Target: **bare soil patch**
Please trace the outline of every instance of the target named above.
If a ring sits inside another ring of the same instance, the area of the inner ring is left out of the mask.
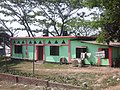
[[[114,90],[115,87],[115,90],[119,89],[120,81],[120,68],[105,67],[89,66],[81,67],[83,68],[78,67],[74,67],[70,64],[68,65],[62,64],[64,65],[48,63],[43,64],[38,62],[35,62],[35,76],[34,78],[42,79],[44,80],[48,80],[52,82],[55,82],[67,84],[71,84],[77,86],[81,86],[81,90],[99,90],[104,90],[102,89],[110,90]],[[33,63],[31,62],[21,61],[17,60],[19,61],[11,61],[7,62],[8,64],[8,68],[9,70],[13,70],[26,73],[31,73],[32,75],[33,67],[32,68]],[[5,68],[5,65],[2,65],[1,68]]]
[[[0,90],[44,90],[44,87],[40,86],[35,86],[29,85],[19,84],[11,83],[13,82],[0,81]]]

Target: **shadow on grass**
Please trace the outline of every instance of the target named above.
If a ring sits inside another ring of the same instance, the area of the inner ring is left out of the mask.
[[[14,66],[23,62],[20,60],[10,60],[12,59],[8,60],[3,59],[1,60],[0,61],[0,66],[1,68],[5,66],[7,64],[10,68],[10,66]]]
[[[28,77],[32,76],[32,73],[24,72],[22,70],[18,70],[14,68],[12,68],[12,67],[24,62],[26,61],[20,60],[16,60],[10,59],[6,61],[5,58],[1,58],[0,56],[0,73],[6,73],[10,74],[23,76]]]

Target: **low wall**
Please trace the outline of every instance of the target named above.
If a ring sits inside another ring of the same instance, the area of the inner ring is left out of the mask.
[[[52,82],[46,80],[42,80],[34,78],[26,77],[15,75],[13,75],[1,73],[0,76],[0,80],[3,81],[7,81],[15,83],[20,83],[30,85],[42,86],[49,87],[66,88],[64,89],[71,90],[69,89],[79,90],[80,88],[81,87],[70,85],[64,84]]]

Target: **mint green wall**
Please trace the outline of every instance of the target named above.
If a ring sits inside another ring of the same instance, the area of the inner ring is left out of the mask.
[[[91,62],[92,65],[96,65],[98,61],[98,58],[96,56],[96,52],[98,52],[98,48],[109,48],[106,46],[98,45],[87,43],[83,42],[85,43],[78,41],[71,41],[71,58],[76,58],[76,47],[79,46],[86,46],[87,48],[87,53],[91,53],[91,54],[90,58],[85,59],[85,64],[90,64]],[[101,59],[101,65],[109,65],[109,60],[107,59]]]
[[[25,41],[24,40],[15,40],[11,42],[13,43],[12,44],[12,56],[13,58],[17,58],[22,59],[26,57],[26,53],[25,55],[26,51],[25,53],[26,47],[27,46],[23,46],[22,49],[23,52],[20,54],[15,54],[15,51],[14,53],[15,49],[15,46],[14,45],[18,43],[18,41],[19,41],[19,45],[20,43],[21,45],[23,41],[24,41],[25,44]],[[14,43],[14,42],[15,41],[17,43]]]
[[[50,46],[45,46],[45,51],[46,61],[49,62],[59,62],[61,57],[65,57],[68,61],[68,46],[59,46],[59,56],[51,56],[50,53]],[[57,38],[59,39],[51,38],[53,39],[47,39],[45,40],[45,44],[49,44],[48,43],[50,40],[51,44],[55,44],[56,39],[58,43],[58,44],[62,44],[63,40],[65,41],[65,44],[68,44],[68,39],[64,38],[65,39],[61,38]]]
[[[68,61],[68,46],[62,46],[63,39],[65,42],[65,44],[68,44],[68,40],[70,40],[70,38],[34,38],[36,39],[28,38],[18,38],[20,39],[16,39],[12,40],[12,57],[15,58],[22,59],[26,59],[26,48],[25,43],[26,45],[26,41],[27,39],[29,45],[28,48],[28,58],[29,60],[33,60],[33,46],[29,44],[30,40],[31,41],[33,45],[34,41],[32,40],[35,40],[37,44],[38,46],[40,41],[43,43],[45,40],[45,45],[47,46],[44,46],[45,54],[45,60],[48,62],[59,62],[61,57],[65,57]],[[79,46],[77,47],[82,46],[86,46],[87,48],[87,52],[90,53],[91,53],[91,55],[89,59],[88,57],[85,61],[85,64],[90,64],[90,63],[94,65],[96,65],[98,61],[98,58],[96,56],[96,52],[98,52],[98,48],[109,48],[108,46],[97,44],[92,44],[85,42],[80,42],[80,40],[71,40],[71,51],[70,49],[71,54],[71,58],[76,58],[76,47]],[[50,44],[48,45],[49,40],[51,43],[51,45],[58,45],[56,44],[55,43],[56,39],[57,40],[59,47],[59,56],[51,56],[50,53]],[[23,40],[24,42],[24,44],[22,48],[23,52],[22,54],[15,54],[14,51],[14,45],[19,43],[17,42],[19,41],[20,43],[18,44],[23,44]],[[113,51],[112,56],[113,60],[115,60],[115,58],[120,57],[120,48],[116,47],[118,48],[112,47],[112,53]],[[109,60],[107,59],[101,59],[101,65],[109,65]],[[36,61],[36,45],[35,47],[34,58]],[[16,43],[13,42],[15,41]]]
[[[50,46],[45,46],[45,51],[46,61],[49,62],[59,62],[61,57],[65,57],[68,61],[68,46],[59,46],[59,56],[51,56],[50,53]]]
[[[28,58],[29,60],[33,60],[33,48],[36,48],[33,46],[28,46]],[[36,61],[36,54],[34,49],[34,58]]]
[[[120,47],[114,47],[112,51],[113,52],[112,54],[113,58],[112,56],[113,59],[113,63],[115,60],[119,60],[116,58],[120,58]]]
[[[23,46],[22,48],[23,54],[22,55],[23,57],[21,58],[26,58],[26,46]]]
[[[68,38],[49,38],[51,39],[47,38],[49,39],[41,38],[34,38],[36,39],[31,38],[27,38],[27,39],[18,39],[16,41],[16,39],[12,41],[13,48],[12,49],[12,56],[13,58],[26,59],[26,46],[25,47],[26,41],[27,40],[28,44],[29,44],[28,47],[28,58],[27,59],[32,60],[33,60],[33,48],[34,48],[35,48],[35,50],[36,50],[36,47],[37,46],[34,47],[32,46],[34,45],[30,45],[30,41],[31,43],[32,44],[35,42],[32,40],[35,40],[37,45],[38,45],[40,41],[41,41],[43,45],[44,40],[46,42],[44,44],[48,45],[46,44],[50,44],[47,46],[44,46],[44,51],[45,49],[44,53],[45,51],[45,60],[48,62],[59,62],[61,57],[65,57],[68,61],[68,46],[62,46],[63,39],[66,45],[67,43],[68,45]],[[56,42],[54,41],[57,41],[59,46],[60,43],[61,45],[59,47],[59,56],[51,56],[50,53],[50,46],[48,46],[51,44],[48,43],[50,40],[52,46],[53,45],[58,45],[54,43]],[[23,53],[21,54],[15,54],[14,51],[14,45],[17,44],[21,44],[22,46],[22,42],[24,41],[24,45],[22,47]],[[34,52],[34,58],[36,61],[36,51]],[[15,44],[13,43],[15,40],[16,43]],[[19,40],[20,43],[18,43]]]
[[[62,44],[63,39],[65,42],[65,44],[68,44],[68,38],[56,38],[58,39],[54,38],[49,38],[51,39],[43,39],[45,40],[45,44],[48,44],[49,41],[51,41],[51,44],[55,44],[55,41],[59,42],[58,43],[58,44]]]

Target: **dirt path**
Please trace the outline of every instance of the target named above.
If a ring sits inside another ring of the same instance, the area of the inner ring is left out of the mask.
[[[83,73],[88,73],[97,74],[95,75],[99,74],[103,74],[100,78],[96,79],[96,83],[101,84],[103,80],[109,78],[107,77],[113,76],[117,74],[119,77],[120,75],[120,68],[116,68],[106,67],[95,67],[97,66],[93,67],[95,66],[81,67],[83,68],[68,66],[70,67],[65,69],[63,68],[57,69],[59,68],[55,69],[47,69],[35,68],[35,71],[38,72],[52,74],[56,75],[54,74],[59,74],[66,75],[70,74],[74,73],[72,74]],[[116,85],[118,86],[111,86],[108,88],[104,90],[120,90],[120,85]]]
[[[118,86],[113,86],[106,89],[103,90],[120,90],[120,85],[116,85]]]
[[[46,79],[46,78],[55,81],[59,80],[61,83],[63,80],[64,79],[69,79],[71,80],[66,80],[68,81],[72,84],[74,84],[74,82],[78,84],[79,86],[79,83],[85,82],[85,80],[88,80],[89,81],[91,86],[95,86],[93,85],[91,85],[91,81],[90,80],[94,81],[97,88],[97,90],[99,86],[100,87],[99,90],[101,90],[102,85],[105,86],[105,84],[107,89],[104,90],[120,90],[120,85],[119,85],[112,83],[117,86],[108,86],[106,82],[103,82],[104,80],[109,81],[109,79],[109,77],[113,77],[115,76],[120,79],[120,68],[105,67],[89,66],[81,67],[83,68],[78,67],[74,67],[71,65],[59,65],[43,64],[35,63],[35,74],[36,74],[40,75],[37,77],[41,78]],[[12,67],[11,68],[23,71],[24,72],[31,72],[32,70],[32,68],[31,63],[26,62],[21,64],[20,64],[16,66]],[[83,76],[83,74],[78,74],[80,73],[85,73],[84,75],[86,76]],[[91,76],[93,77],[88,78],[88,76],[92,75]],[[77,77],[77,82],[75,82],[75,81]],[[56,78],[53,77],[55,74]],[[68,75],[72,77],[68,77],[67,77]],[[62,76],[59,78],[57,77]],[[119,82],[116,83],[120,84]],[[114,80],[113,79],[111,79],[110,80]],[[74,78],[72,79],[70,78]],[[114,81],[115,80],[116,80],[115,78]],[[65,77],[62,77],[63,76]],[[83,77],[85,78],[82,78]],[[111,88],[108,88],[109,87]]]
[[[56,73],[78,73],[82,72],[91,73],[95,73],[108,74],[119,73],[120,71],[120,69],[118,68],[104,67],[92,67],[80,68],[76,67],[78,68],[75,67],[73,67],[69,69],[37,69],[37,68],[34,70],[43,72]]]

